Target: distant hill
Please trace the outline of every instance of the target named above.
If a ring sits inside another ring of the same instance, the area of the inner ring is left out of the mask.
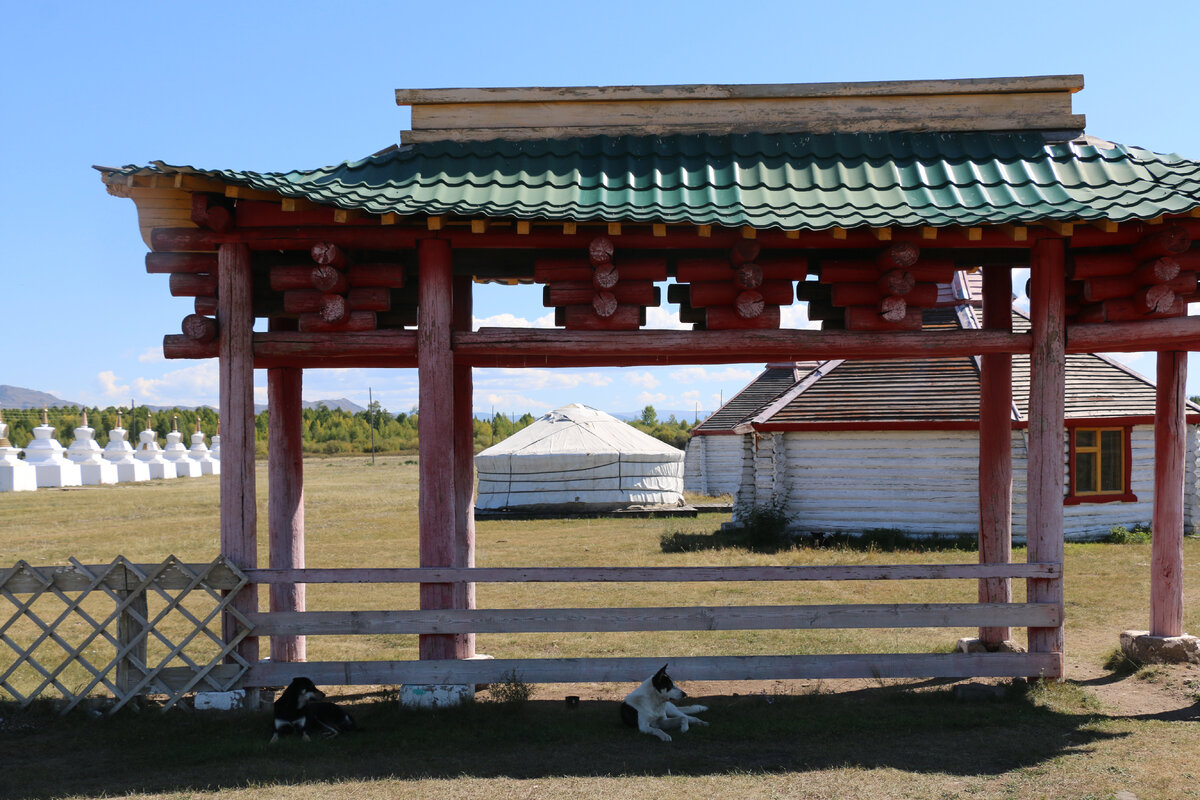
[[[302,401],[302,408],[307,409],[313,409],[323,405],[332,410],[339,409],[351,413],[358,413],[368,410],[345,398],[337,398],[335,399],[326,399],[315,401]],[[255,404],[255,413],[257,414],[267,410],[268,406],[264,404]]]
[[[39,409],[45,407],[68,407],[73,406],[83,408],[83,404],[75,401],[63,400],[52,394],[30,389],[8,385],[0,385],[0,408],[19,409]]]
[[[31,389],[7,385],[0,385],[0,408],[15,409],[39,409],[45,407],[86,407],[84,403],[62,399],[52,394]],[[345,398],[307,401],[302,403],[303,408],[315,408],[322,404],[331,409],[340,409],[353,414],[367,410]],[[166,405],[153,405],[143,404],[138,407],[155,411],[168,410],[178,406]],[[255,405],[255,414],[267,409],[267,405]],[[215,406],[204,406],[215,410]]]
[[[331,409],[339,409],[352,413],[357,413],[367,411],[365,407],[360,406],[345,398],[339,398],[314,401],[306,401],[302,402],[302,408],[316,408],[322,404]]]

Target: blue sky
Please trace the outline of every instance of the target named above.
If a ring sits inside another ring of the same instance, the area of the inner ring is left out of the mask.
[[[166,276],[146,275],[133,202],[108,196],[91,164],[167,163],[263,171],[314,167],[364,156],[397,141],[409,115],[393,103],[395,88],[861,81],[1084,73],[1087,88],[1075,96],[1075,111],[1087,115],[1089,134],[1200,159],[1200,105],[1195,102],[1194,38],[1200,11],[1196,3],[1117,4],[796,2],[542,3],[228,2],[201,3],[7,3],[1,17],[8,35],[0,57],[6,189],[0,197],[0,381],[92,404],[217,404],[217,370],[214,362],[166,361],[161,357],[162,334],[177,332],[191,302],[168,296]],[[565,403],[584,402],[612,412],[655,407],[705,415],[756,375],[762,364],[611,370],[477,370],[476,411],[541,412]],[[305,400],[345,396],[365,406],[368,386],[389,410],[407,410],[417,403],[416,375],[412,370],[314,370],[305,373]],[[538,288],[479,287],[474,305],[480,324],[546,324]],[[1153,375],[1153,357],[1123,359],[1141,373]],[[1193,363],[1188,394],[1200,394],[1200,364]],[[259,374],[258,401],[265,401],[265,374]],[[659,324],[671,324],[667,306]]]

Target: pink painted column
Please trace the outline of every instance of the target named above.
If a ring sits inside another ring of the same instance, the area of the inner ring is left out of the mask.
[[[980,356],[979,500],[980,504],[979,559],[981,564],[1011,562],[1012,493],[1012,456],[1011,437],[1012,415],[1012,358],[1007,353]],[[992,265],[983,268],[983,325],[985,329],[1012,332],[1012,275],[1008,266]],[[1006,603],[1012,600],[1011,580],[1006,578],[980,579],[978,590],[979,601],[985,603]],[[997,645],[1011,638],[1011,629],[1007,627],[980,627],[978,636],[985,644]]]
[[[419,563],[421,567],[453,567],[456,555],[456,505],[454,442],[454,374],[451,338],[453,281],[451,247],[445,240],[423,239],[418,244],[418,353],[419,405],[418,429],[419,443]],[[422,660],[454,659],[457,651],[456,636],[449,634],[429,634],[419,636],[419,653]],[[454,607],[454,583],[422,583],[419,590],[420,609],[445,609]]]
[[[268,397],[269,417],[268,440],[268,502],[269,566],[273,569],[303,569],[305,565],[303,469],[302,438],[302,369],[290,368],[268,368]],[[305,611],[305,584],[270,584],[269,607],[271,612]],[[306,637],[299,635],[271,636],[269,657],[276,662],[301,662],[306,660]],[[271,330],[283,330],[287,320],[271,322]],[[293,323],[286,328],[295,329]]]
[[[239,568],[257,568],[257,518],[255,484],[255,442],[252,335],[254,318],[252,307],[253,282],[250,249],[242,244],[221,244],[218,250],[218,308],[219,397],[222,425],[222,468],[220,478],[220,530],[221,554]],[[257,589],[253,584],[240,591],[233,604],[242,613],[257,612]],[[251,663],[258,660],[259,647],[257,637],[246,637],[239,646],[238,652]],[[227,617],[223,622],[223,635],[228,642],[234,633]]]
[[[455,567],[475,567],[474,468],[474,430],[472,369],[468,366],[454,365],[453,370],[454,394],[454,436],[455,536]],[[453,326],[456,331],[471,332],[473,307],[471,275],[453,278]],[[454,586],[454,608],[471,609],[476,608],[476,591],[474,583],[461,583]],[[455,635],[456,658],[469,658],[475,655],[475,633]]]
[[[1033,343],[1029,402],[1027,496],[1027,558],[1029,562],[1064,563],[1063,498],[1064,494],[1065,334],[1065,242],[1056,238],[1036,242],[1031,253],[1031,322]],[[1031,653],[1065,652],[1062,625],[1052,628],[1029,628],[1028,648]],[[1027,598],[1029,602],[1064,604],[1062,577],[1050,579],[1027,579]],[[1063,674],[1061,657],[1057,674],[1044,677],[1060,678]]]
[[[1152,528],[1153,534],[1151,573],[1150,634],[1154,636],[1179,636],[1183,634],[1183,564],[1185,445],[1186,422],[1185,415],[1186,352],[1158,352],[1157,357],[1156,411],[1154,428],[1155,468]]]

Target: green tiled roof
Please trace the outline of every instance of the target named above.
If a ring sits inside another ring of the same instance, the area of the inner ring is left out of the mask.
[[[1046,220],[1152,218],[1200,207],[1200,162],[1086,138],[1068,143],[1046,143],[1040,134],[938,133],[889,133],[881,134],[760,134],[597,137],[530,141],[432,142],[405,146],[357,161],[314,170],[271,173],[169,167],[160,163],[148,168],[127,167],[121,172],[196,172],[227,182],[343,208],[375,213],[504,217],[521,219],[665,222],[814,230],[868,226],[935,226],[1025,223]]]

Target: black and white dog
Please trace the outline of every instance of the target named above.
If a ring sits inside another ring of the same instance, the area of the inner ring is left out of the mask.
[[[677,728],[682,732],[687,732],[691,724],[705,726],[709,723],[690,715],[706,711],[708,707],[701,705],[677,707],[674,703],[687,697],[686,693],[677,687],[667,673],[665,666],[626,696],[621,706],[621,718],[625,724],[638,728],[641,732],[655,735],[663,741],[671,741],[671,736],[664,732],[666,728]]]
[[[353,718],[333,702],[325,701],[324,695],[307,676],[294,679],[274,703],[274,714],[272,743],[276,742],[281,734],[299,732],[305,742],[310,740],[310,732],[329,737],[358,729]]]

